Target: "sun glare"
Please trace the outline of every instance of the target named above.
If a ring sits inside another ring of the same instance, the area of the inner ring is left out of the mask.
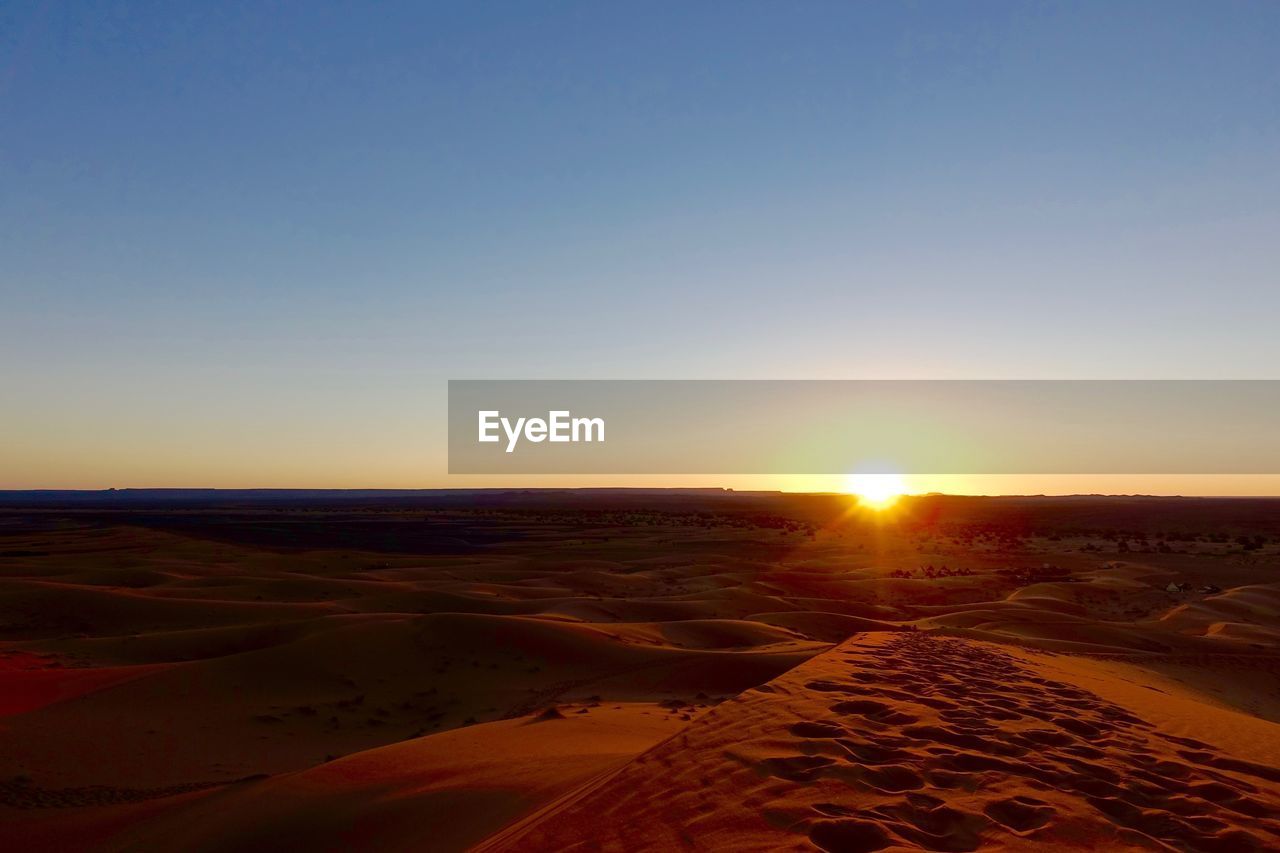
[[[874,510],[884,510],[893,506],[905,490],[905,483],[899,474],[854,474],[849,476],[846,485],[846,491],[857,497],[860,504]]]

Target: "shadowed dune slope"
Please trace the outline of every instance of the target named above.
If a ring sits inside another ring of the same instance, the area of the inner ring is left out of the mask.
[[[714,621],[694,625],[680,635],[710,648],[680,648],[641,640],[644,634],[661,637],[661,626],[593,625],[532,618],[446,613],[417,617],[382,614],[334,617],[305,631],[287,627],[266,644],[259,629],[245,629],[244,652],[160,667],[134,666],[135,677],[121,677],[95,691],[5,721],[0,758],[7,766],[39,768],[41,783],[50,788],[98,784],[144,787],[222,782],[257,773],[275,773],[312,765],[330,754],[344,754],[462,724],[529,713],[553,697],[606,695],[615,700],[654,701],[663,696],[691,697],[700,692],[730,695],[768,680],[827,647],[768,626]],[[218,647],[229,642],[226,629],[216,633]],[[162,657],[162,647],[143,642],[150,653]],[[146,760],[160,750],[165,761]],[[99,670],[78,670],[86,679]]]
[[[11,849],[62,850],[84,844],[99,850],[278,851],[283,848],[328,851],[367,849],[404,851],[465,849],[504,824],[614,768],[685,726],[681,717],[650,704],[613,707],[586,706],[464,728],[373,749],[305,770],[112,810],[72,809],[68,813],[46,812],[28,818],[17,835],[0,828],[0,843]]]

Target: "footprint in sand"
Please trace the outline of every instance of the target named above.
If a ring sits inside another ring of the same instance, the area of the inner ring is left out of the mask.
[[[845,728],[833,723],[814,721],[803,721],[790,726],[789,731],[792,735],[799,737],[820,739],[827,738],[836,738],[846,734]]]
[[[826,820],[815,823],[809,833],[810,840],[818,847],[830,853],[863,853],[882,849],[890,845],[891,839],[884,827],[877,823],[863,820],[850,819],[846,820]]]
[[[860,715],[874,722],[887,725],[906,725],[917,721],[917,717],[895,709],[883,703],[869,700],[851,700],[833,704],[830,709],[835,713],[849,715]]]
[[[1280,833],[1272,791],[1280,769],[1226,756],[1201,741],[1168,735],[1124,709],[1078,687],[1030,676],[1013,658],[953,640],[914,634],[895,641],[880,658],[850,657],[848,674],[807,683],[809,691],[847,696],[827,707],[842,719],[798,721],[788,728],[793,738],[834,740],[845,756],[809,755],[767,760],[764,768],[772,775],[807,785],[841,779],[865,797],[906,797],[892,804],[826,802],[813,807],[821,818],[808,826],[810,842],[826,851],[861,851],[915,845],[928,850],[971,851],[998,837],[1037,838],[1059,820],[1061,805],[1025,794],[997,796],[969,811],[956,808],[1002,779],[1071,797],[1122,832],[1179,849],[1238,851],[1274,849]],[[965,793],[958,801],[924,793],[924,789]],[[1241,829],[1240,815],[1258,822]],[[1276,836],[1264,840],[1252,828]]]
[[[1048,824],[1055,812],[1053,808],[1042,801],[1022,795],[990,803],[984,809],[984,813],[994,821],[1019,834],[1031,832]]]

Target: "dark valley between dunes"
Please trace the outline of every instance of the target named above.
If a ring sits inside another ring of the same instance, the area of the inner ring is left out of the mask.
[[[0,847],[12,850],[670,850],[1268,850],[1280,842],[1280,499],[1119,497],[903,497],[891,511],[873,512],[848,496],[689,490],[394,492],[219,491],[13,492],[0,495]]]

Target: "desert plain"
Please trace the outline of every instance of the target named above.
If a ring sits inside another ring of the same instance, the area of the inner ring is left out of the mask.
[[[686,490],[490,491],[395,494],[278,492],[7,493],[0,501],[0,850],[1030,850],[1047,849],[1248,851],[1280,848],[1280,499],[910,496],[879,512],[848,496]]]

